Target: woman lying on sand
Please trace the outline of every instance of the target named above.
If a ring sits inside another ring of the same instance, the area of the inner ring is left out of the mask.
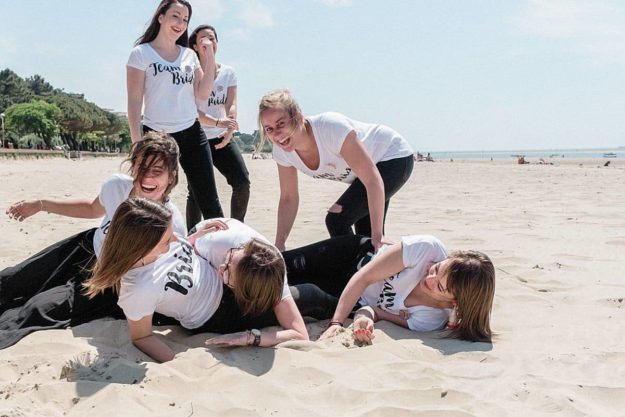
[[[177,319],[182,326],[195,332],[233,333],[208,340],[207,344],[270,346],[289,339],[308,339],[306,326],[286,285],[284,261],[276,248],[246,226],[233,219],[214,219],[202,223],[200,230],[187,239],[174,231],[171,212],[160,204],[141,198],[131,198],[120,205],[112,220],[107,237],[91,278],[85,284],[86,293],[93,298],[113,287],[119,294],[119,303],[127,319],[131,338],[135,346],[154,359],[161,362],[173,359],[174,353],[170,347],[152,333],[152,317],[155,312]],[[258,328],[279,324],[284,330],[259,332]]]
[[[61,200],[45,199],[21,201],[10,206],[5,212],[12,218],[22,221],[42,211],[77,218],[103,218],[100,227],[87,230],[50,246],[19,264],[0,271],[0,349],[11,345],[33,330],[57,328],[76,325],[107,316],[124,317],[117,305],[117,296],[111,291],[102,291],[96,301],[87,302],[87,298],[81,294],[82,285],[89,276],[108,230],[114,213],[118,206],[130,196],[140,196],[164,203],[167,210],[172,213],[174,231],[185,234],[186,228],[184,219],[176,207],[169,200],[169,194],[178,181],[178,148],[174,140],[166,134],[153,132],[145,135],[144,139],[133,144],[128,159],[130,175],[114,174],[103,183],[99,194],[94,200]]]
[[[353,333],[356,340],[369,343],[373,340],[374,323],[379,320],[386,320],[414,331],[430,331],[444,329],[447,325],[451,330],[451,335],[465,340],[476,341],[491,341],[490,319],[495,287],[495,272],[492,262],[485,254],[474,251],[456,251],[449,255],[441,242],[434,237],[425,235],[402,237],[401,243],[382,247],[365,265],[366,259],[358,261],[364,265],[352,276],[348,273],[334,274],[329,278],[320,273],[305,278],[323,289],[336,295],[336,286],[343,284],[344,288],[329,327],[321,338],[328,338],[336,333],[357,303],[362,306],[356,313],[354,318]],[[292,283],[298,282],[294,277],[288,276]]]
[[[332,317],[329,328],[321,337],[327,338],[335,334],[355,307],[359,309],[354,316],[353,334],[358,341],[369,342],[373,339],[374,321],[386,320],[414,331],[431,331],[444,329],[448,325],[452,336],[471,341],[487,341],[491,339],[490,319],[495,287],[495,272],[491,260],[483,253],[472,251],[459,251],[448,254],[442,243],[433,236],[421,235],[403,237],[400,244],[385,245],[375,255],[369,239],[354,235],[329,239],[312,245],[283,252],[290,284],[300,289],[306,301],[303,306],[316,305],[319,310],[316,316]],[[308,286],[302,289],[304,282]]]

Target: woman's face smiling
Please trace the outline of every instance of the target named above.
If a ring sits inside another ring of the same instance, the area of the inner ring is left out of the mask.
[[[456,299],[447,287],[447,283],[448,269],[451,261],[448,259],[443,260],[443,261],[433,264],[429,269],[425,278],[422,279],[419,284],[423,292],[435,300],[441,302],[453,303]]]
[[[147,198],[154,201],[158,201],[162,202],[164,194],[169,185],[173,182],[173,178],[163,161],[160,159],[153,161],[157,157],[151,156],[144,165],[142,161],[137,161],[135,169],[133,173],[134,181],[133,191],[136,196]],[[139,180],[138,169],[143,165],[148,167]]]
[[[173,3],[166,12],[158,17],[160,25],[159,35],[161,33],[175,41],[187,30],[189,18],[189,13],[188,9],[185,5],[178,3]]]
[[[272,143],[278,146],[286,152],[292,152],[295,148],[294,134],[297,129],[297,116],[291,118],[286,110],[277,108],[265,109],[261,115],[261,123],[265,133]]]

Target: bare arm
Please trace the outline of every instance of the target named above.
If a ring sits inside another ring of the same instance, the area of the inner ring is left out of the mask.
[[[46,199],[22,201],[13,204],[6,210],[6,214],[10,217],[15,219],[21,221],[41,211],[77,218],[99,218],[104,216],[105,210],[101,204],[98,196],[94,200],[82,199],[62,201],[64,200],[52,200]]]
[[[283,330],[267,332],[263,332],[261,338],[261,346],[271,346],[289,340],[297,339],[302,340],[308,340],[309,338],[304,321],[293,298],[289,297],[280,301],[274,309],[274,312]]]
[[[278,170],[280,186],[280,197],[277,216],[277,228],[275,242],[276,247],[281,251],[285,251],[285,244],[293,225],[297,214],[299,203],[299,196],[297,170],[293,167],[285,167],[278,164]]]
[[[346,319],[359,298],[367,287],[372,284],[390,277],[404,269],[402,248],[401,244],[395,244],[383,253],[377,256],[370,262],[361,269],[350,279],[341,295],[335,312],[331,321],[334,322],[343,323]],[[322,338],[332,336],[336,330],[336,326],[331,326],[322,336]]]
[[[381,246],[383,235],[383,222],[385,199],[385,194],[383,181],[377,168],[361,142],[357,137],[354,131],[351,131],[344,142],[340,152],[347,163],[366,188],[369,211],[371,221],[372,243],[376,250]]]
[[[288,297],[280,302],[273,310],[283,330],[261,331],[260,347],[270,347],[282,342],[295,339],[308,340],[308,334],[302,317],[292,297]],[[222,335],[206,340],[205,344],[211,346],[251,346],[254,340],[250,330],[243,331]]]
[[[172,360],[175,355],[171,348],[152,332],[152,315],[144,317],[138,321],[134,321],[127,319],[131,339],[133,344],[140,350],[158,362],[166,362]]]
[[[128,120],[131,137],[133,143],[141,139],[141,113],[144,95],[145,72],[133,67],[127,67],[127,82]]]
[[[216,67],[214,53],[211,42],[205,37],[198,46],[198,52],[200,63],[200,68],[196,69],[194,83],[194,92],[196,98],[203,101],[209,99],[215,79]]]
[[[226,101],[225,106],[226,113],[229,118],[236,120],[237,116],[237,85],[231,86],[227,88],[227,97]]]

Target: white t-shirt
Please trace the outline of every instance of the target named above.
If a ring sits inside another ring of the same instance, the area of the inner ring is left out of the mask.
[[[164,131],[168,133],[178,132],[191,127],[197,118],[197,112],[193,82],[195,77],[195,71],[200,67],[200,63],[194,51],[190,49],[179,46],[180,52],[175,61],[171,62],[162,58],[147,42],[135,47],[131,52],[127,65],[145,72],[143,124],[156,131]]]
[[[247,225],[235,219],[227,218],[218,218],[227,223],[229,229],[208,233],[196,240],[195,245],[196,251],[204,258],[215,268],[218,268],[225,260],[228,251],[233,248],[238,248],[253,238],[259,239],[271,245],[268,239]],[[282,296],[282,300],[291,296],[286,275],[285,273]],[[206,220],[196,226],[198,230],[206,221]]]
[[[363,144],[374,163],[395,159],[412,155],[413,151],[407,141],[391,128],[380,124],[370,124],[350,119],[342,114],[331,112],[327,112],[305,118],[311,125],[315,140],[319,151],[320,163],[317,170],[311,170],[305,165],[296,152],[286,152],[277,146],[273,146],[273,156],[277,163],[283,166],[291,166],[304,173],[314,178],[323,178],[348,183],[352,183],[356,177],[340,152],[346,137],[351,131],[355,131],[357,137]]]
[[[405,269],[393,276],[368,286],[363,293],[359,303],[371,306],[375,306],[394,314],[399,314],[401,309],[409,311],[408,328],[415,331],[432,331],[444,328],[448,321],[452,310],[421,306],[406,307],[404,303],[410,293],[426,275],[427,270],[432,264],[442,261],[448,257],[447,252],[442,243],[437,238],[427,235],[416,235],[402,238],[402,252]],[[385,251],[390,246],[383,246],[374,257]]]
[[[208,100],[202,101],[196,99],[197,109],[202,112],[216,119],[225,119],[227,116],[225,105],[227,98],[228,88],[237,85],[237,80],[234,68],[224,64],[220,64],[220,68],[214,83],[212,92]],[[215,127],[214,125],[201,125],[208,139],[213,139],[224,133],[228,129]]]
[[[183,237],[176,235],[178,240],[170,244],[168,252],[162,255],[154,262],[144,266],[130,270],[122,279],[118,303],[129,320],[137,321],[156,312],[174,318],[180,322],[183,327],[190,329],[199,327],[209,320],[219,306],[223,291],[223,285],[216,269],[209,265],[206,260],[196,255],[191,245]]]
[[[99,256],[102,246],[113,216],[115,212],[121,203],[128,199],[133,188],[133,178],[124,174],[113,174],[102,184],[99,198],[100,204],[105,208],[105,214],[101,224],[94,234],[93,243],[95,255]],[[171,201],[167,201],[164,205],[172,212],[173,226],[175,232],[184,236],[186,232],[186,223],[184,218],[176,206]]]

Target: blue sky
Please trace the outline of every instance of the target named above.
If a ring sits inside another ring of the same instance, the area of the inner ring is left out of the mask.
[[[290,87],[306,115],[326,111],[338,111],[358,120],[383,123],[395,128],[420,151],[570,148],[625,146],[625,1],[619,0],[427,0],[191,0],[194,9],[190,29],[205,22],[214,25],[219,33],[218,61],[235,66],[239,81],[239,119],[242,130],[250,132],[255,128],[257,102],[264,92],[275,88]],[[141,34],[159,1],[153,0],[132,1],[120,0],[95,1],[0,0],[0,68],[10,68],[23,77],[39,74],[55,86],[70,92],[80,92],[98,105],[119,111],[126,111],[125,64],[135,39]]]

